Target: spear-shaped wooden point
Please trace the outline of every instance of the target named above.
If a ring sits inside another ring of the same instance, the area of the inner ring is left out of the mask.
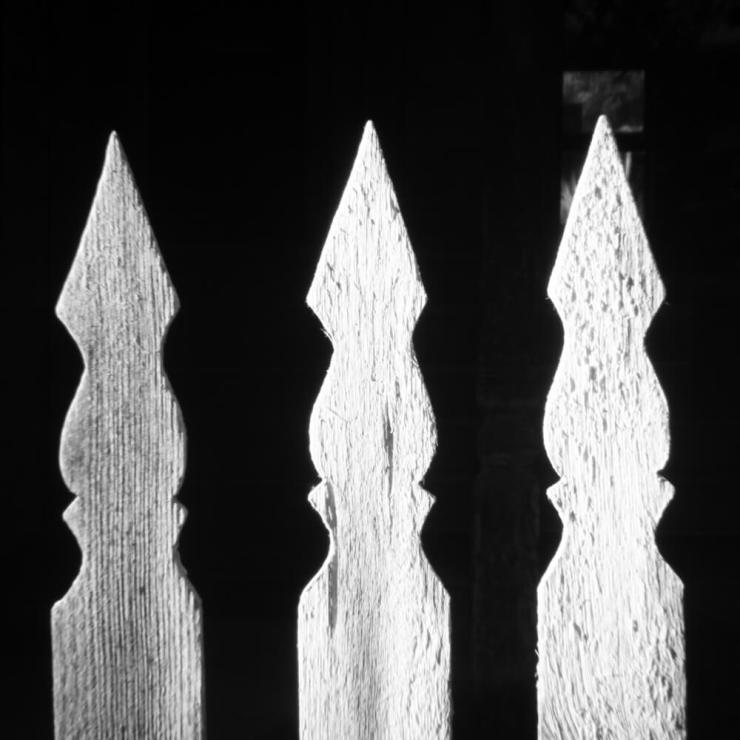
[[[104,167],[78,251],[58,303],[57,314],[73,336],[84,358],[85,370],[64,425],[59,459],[65,483],[76,497],[64,515],[82,550],[81,570],[68,592],[52,609],[55,736],[59,738],[193,739],[202,737],[201,620],[199,602],[179,562],[175,544],[185,515],[175,499],[184,472],[185,442],[182,420],[162,366],[162,347],[167,328],[177,309],[177,301],[129,168],[116,135],[110,135]]]
[[[309,495],[330,533],[330,550],[324,566],[304,590],[299,603],[298,628],[300,734],[302,740],[352,739],[427,740],[449,737],[449,679],[448,596],[423,555],[419,534],[432,499],[419,485],[436,447],[434,418],[413,351],[412,332],[425,301],[418,270],[374,128],[368,122],[351,173],[322,252],[307,300],[333,341],[334,353],[310,420],[311,457],[323,480]]]
[[[593,738],[676,740],[685,736],[685,695],[682,584],[657,551],[654,535],[659,518],[672,495],[672,486],[656,474],[666,463],[669,447],[667,403],[644,348],[644,335],[665,294],[606,117],[599,118],[570,210],[548,290],[564,326],[564,348],[546,406],[543,436],[550,459],[562,479],[547,492],[563,520],[562,542],[538,588],[538,676],[539,738],[550,740]]]

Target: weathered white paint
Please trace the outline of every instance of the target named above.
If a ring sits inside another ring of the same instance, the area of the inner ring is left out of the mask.
[[[643,347],[645,333],[664,296],[662,287],[606,118],[599,119],[572,204],[548,290],[564,324],[564,349],[546,405],[544,436],[549,457],[562,479],[547,492],[563,520],[562,543],[538,588],[538,681],[539,737],[558,740],[610,738],[621,740],[677,738],[685,737],[685,681],[681,582],[660,557],[653,533],[673,488],[656,473],[667,461],[669,446],[667,403]]]
[[[368,123],[348,182],[319,261],[307,301],[321,321],[334,345],[334,354],[310,420],[310,447],[313,461],[323,480],[309,495],[330,533],[330,550],[324,566],[303,591],[299,605],[298,630],[300,735],[302,740],[431,739],[449,737],[449,637],[448,595],[423,555],[419,534],[433,500],[418,484],[430,463],[436,443],[434,418],[412,348],[412,332],[426,299],[418,270],[375,131]]]
[[[57,313],[78,344],[85,362],[85,370],[64,426],[59,457],[67,487],[77,496],[64,515],[82,550],[81,570],[67,594],[52,608],[55,738],[193,739],[202,737],[201,619],[198,598],[187,581],[175,547],[185,512],[174,499],[184,472],[185,442],[182,420],[162,366],[162,345],[167,328],[177,309],[177,301],[120,144],[114,133],[109,140],[104,167],[81,243],[57,306]]]

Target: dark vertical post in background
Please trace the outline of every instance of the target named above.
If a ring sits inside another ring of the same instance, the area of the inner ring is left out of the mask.
[[[434,12],[428,12],[428,3],[410,2],[407,39],[407,84],[404,103],[406,173],[398,193],[407,203],[404,213],[419,259],[428,300],[414,337],[421,368],[437,421],[438,447],[423,485],[437,498],[421,535],[426,554],[451,596],[451,681],[454,737],[464,738],[476,736],[470,713],[473,684],[470,647],[471,601],[471,549],[472,493],[475,471],[475,434],[478,423],[474,392],[480,312],[480,260],[482,245],[479,215],[481,202],[483,129],[481,113],[482,57],[488,39],[479,9],[460,4],[440,4]]]
[[[554,258],[558,238],[559,172],[560,20],[558,2],[545,8],[534,2],[499,4],[488,19],[490,34],[485,79],[485,199],[483,215],[485,242],[482,294],[483,307],[477,392],[482,418],[478,441],[480,469],[475,490],[474,547],[473,654],[476,698],[475,713],[479,732],[512,738],[533,738],[536,731],[535,683],[536,655],[536,588],[540,575],[540,523],[544,506],[549,528],[543,550],[551,555],[560,530],[543,489],[555,478],[544,457],[541,429],[545,397],[558,355],[561,329],[545,294],[547,277]]]

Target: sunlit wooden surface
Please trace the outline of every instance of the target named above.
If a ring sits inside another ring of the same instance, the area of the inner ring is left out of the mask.
[[[665,294],[606,118],[598,122],[574,197],[548,290],[564,326],[564,348],[546,406],[544,436],[548,454],[561,479],[548,493],[563,522],[562,542],[538,588],[538,678],[539,736],[544,740],[611,738],[615,740],[684,738],[685,734],[685,697],[682,583],[660,556],[655,543],[655,528],[674,491],[657,473],[666,464],[669,448],[667,403],[644,348],[644,335]]]
[[[330,366],[310,420],[310,453],[322,481],[309,495],[330,534],[329,554],[322,568],[304,590],[299,605],[298,630],[300,735],[303,740],[350,738],[361,740],[433,739],[449,737],[449,597],[423,555],[419,534],[433,499],[419,485],[436,447],[434,418],[412,347],[412,333],[426,297],[375,131],[368,122],[349,179],[322,252],[308,299],[335,347]]]

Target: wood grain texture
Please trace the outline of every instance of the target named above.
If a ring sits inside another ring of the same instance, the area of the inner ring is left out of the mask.
[[[60,454],[61,469],[67,486],[77,496],[64,515],[82,550],[81,570],[67,594],[52,607],[52,620],[55,738],[130,738],[159,740],[202,737],[201,615],[198,597],[190,586],[178,558],[176,544],[185,510],[174,500],[184,472],[185,442],[182,420],[162,366],[162,347],[167,328],[177,309],[177,301],[120,144],[113,133],[108,145],[104,167],[81,243],[60,298],[56,312],[79,346],[86,367],[63,429]]]
[[[436,443],[434,418],[412,347],[412,331],[426,300],[418,270],[375,131],[368,123],[348,182],[322,252],[307,300],[334,344],[334,353],[310,420],[311,457],[323,480],[309,495],[330,533],[330,550],[323,567],[305,589],[299,603],[298,632],[300,736],[302,740],[447,738],[449,734],[449,597],[423,555],[419,534],[433,499],[418,485],[430,462]]]
[[[685,738],[685,697],[682,584],[659,555],[654,538],[655,526],[674,491],[657,473],[668,459],[669,443],[667,403],[644,349],[644,334],[665,295],[606,119],[599,119],[572,204],[548,290],[564,325],[564,348],[546,406],[544,436],[549,457],[562,479],[547,492],[563,520],[562,542],[538,588],[538,698],[540,739],[611,738],[623,740]]]

